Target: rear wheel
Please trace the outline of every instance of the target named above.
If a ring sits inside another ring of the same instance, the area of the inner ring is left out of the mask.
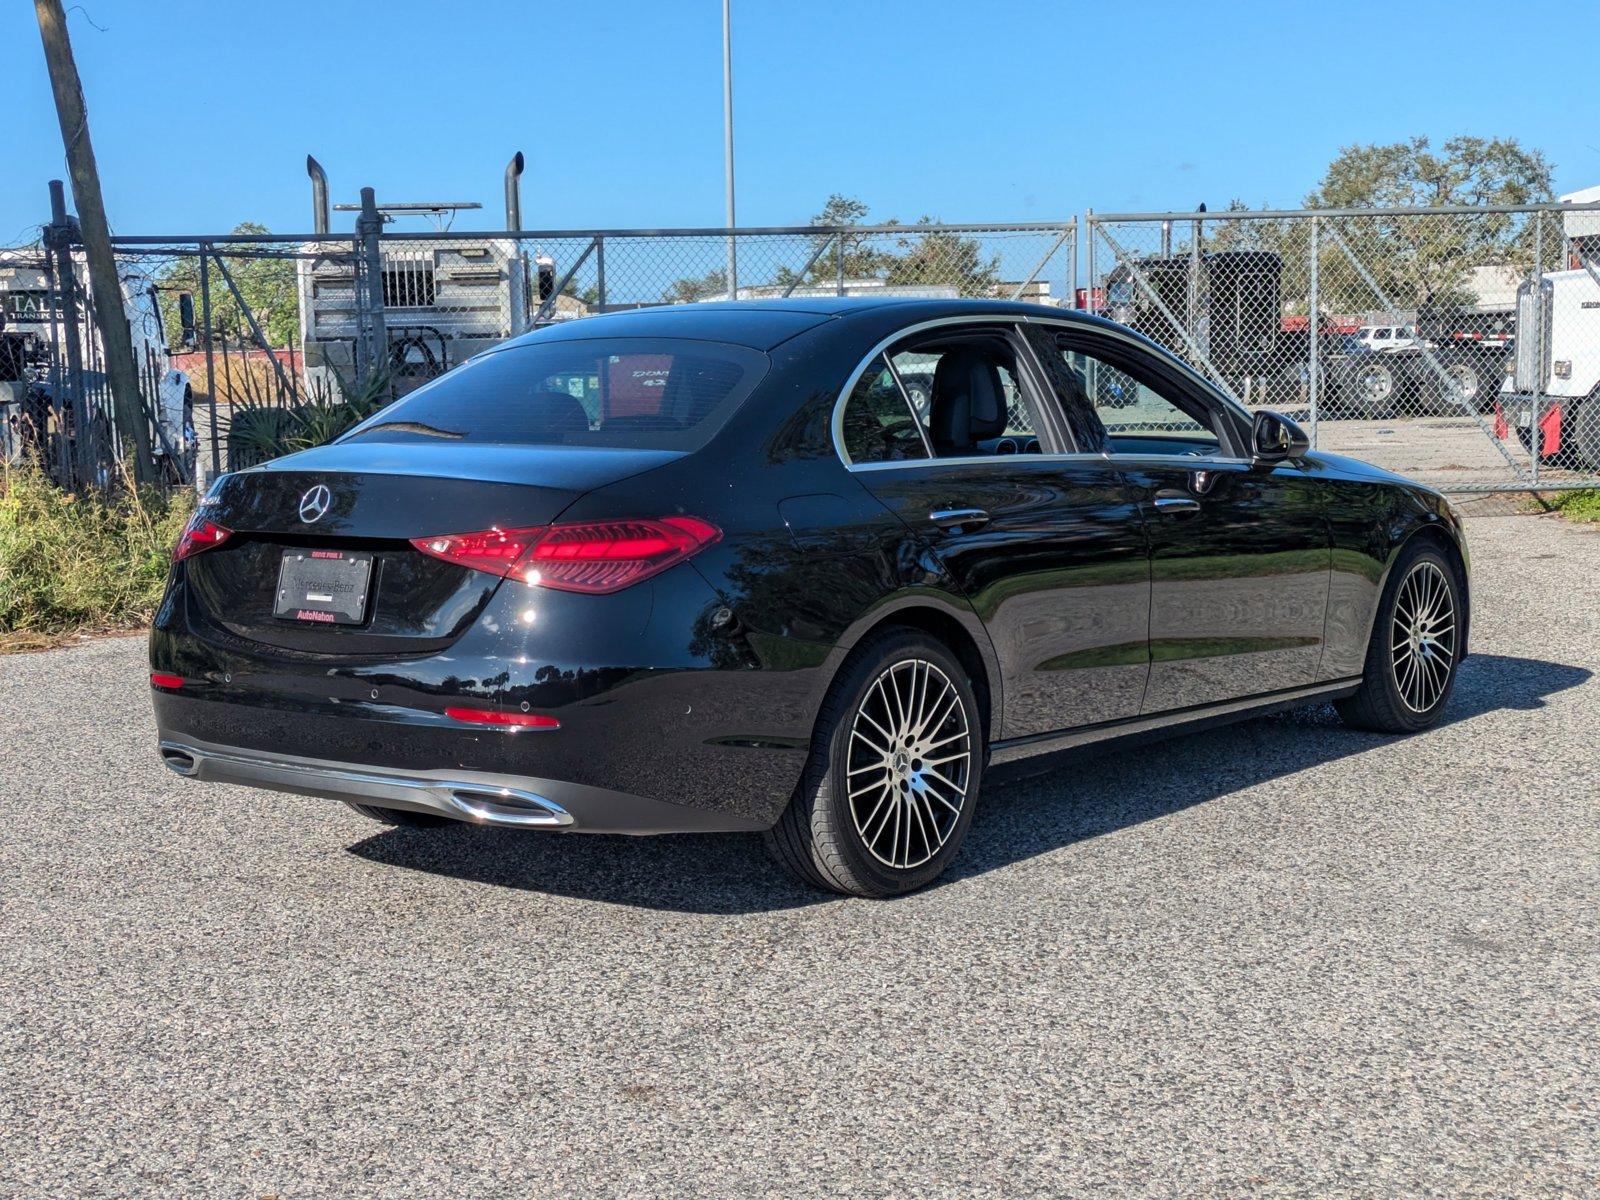
[[[1346,724],[1356,728],[1391,733],[1416,732],[1436,724],[1453,690],[1460,653],[1464,613],[1462,585],[1452,564],[1433,545],[1413,543],[1402,555],[1391,574],[1375,619],[1360,690],[1335,705]]]
[[[346,801],[349,808],[363,816],[383,824],[395,827],[424,828],[434,828],[451,823],[450,819],[442,816],[405,810],[385,808]]]
[[[1375,355],[1359,360],[1351,373],[1353,377],[1348,399],[1353,411],[1351,415],[1358,418],[1386,419],[1394,416],[1398,410],[1401,388],[1401,376],[1392,360],[1387,362]]]
[[[852,895],[880,898],[915,890],[937,877],[955,856],[970,824],[978,794],[982,765],[982,724],[973,689],[961,665],[945,646],[923,633],[907,630],[887,633],[860,649],[833,684],[818,720],[811,761],[796,795],[765,841],[775,860],[803,883]]]

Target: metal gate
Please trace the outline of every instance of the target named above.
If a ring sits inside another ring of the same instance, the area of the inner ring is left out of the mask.
[[[1088,286],[1079,293],[1082,306],[1138,329],[1175,352],[1250,408],[1275,407],[1302,421],[1319,449],[1351,454],[1456,493],[1590,487],[1600,479],[1600,296],[1600,205],[1541,205],[1461,208],[1089,214],[1086,219]]]

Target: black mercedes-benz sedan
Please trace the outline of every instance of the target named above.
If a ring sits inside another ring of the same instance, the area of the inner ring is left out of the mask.
[[[1467,553],[1460,522],[1438,493],[1359,462],[1315,452],[1288,418],[1246,411],[1182,362],[1123,326],[1063,310],[1002,301],[827,299],[692,305],[594,317],[519,336],[402,398],[330,444],[219,478],[182,538],[151,636],[151,680],[162,757],[180,775],[339,799],[379,822],[425,828],[451,819],[512,828],[583,832],[762,831],[774,859],[807,883],[867,897],[901,893],[932,881],[958,853],[988,775],[1038,755],[1331,700],[1351,726],[1402,734],[1438,721],[1468,645]]]

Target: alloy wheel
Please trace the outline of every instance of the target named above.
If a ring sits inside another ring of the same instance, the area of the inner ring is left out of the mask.
[[[848,803],[855,829],[867,851],[881,864],[902,871],[930,861],[952,836],[960,820],[972,778],[972,740],[967,714],[958,688],[938,666],[924,659],[908,659],[889,664],[867,689],[854,714],[847,757]]]
[[[1456,661],[1457,625],[1453,595],[1443,570],[1435,562],[1424,560],[1417,563],[1405,577],[1397,593],[1391,624],[1391,665],[1400,700],[1413,712],[1424,713],[1436,706],[1446,690]]]

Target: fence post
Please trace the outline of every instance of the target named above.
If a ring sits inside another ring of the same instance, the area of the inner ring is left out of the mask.
[[[1545,334],[1543,326],[1544,306],[1537,302],[1532,305],[1535,325],[1533,343],[1536,352],[1532,357],[1537,364],[1531,401],[1532,421],[1530,432],[1531,483],[1534,488],[1538,486],[1540,461],[1543,447],[1543,434],[1541,426],[1542,392],[1546,357],[1543,350]],[[1543,266],[1542,254],[1543,212],[1536,212],[1534,222],[1534,245],[1533,294],[1536,300],[1541,294],[1539,289],[1542,282]],[[1520,342],[1521,330],[1516,332]]]
[[[1072,232],[1068,247],[1068,267],[1067,271],[1068,291],[1068,299],[1072,306],[1076,307],[1076,294],[1078,279],[1078,224],[1075,219],[1072,223]]]
[[[597,298],[597,310],[602,313],[605,311],[607,302],[607,290],[605,256],[605,240],[603,236],[597,236],[595,240],[596,244]]]
[[[1093,209],[1089,208],[1085,210],[1085,237],[1087,261],[1086,291],[1084,310],[1092,314],[1097,312],[1095,300],[1096,260],[1095,243],[1095,221]]]
[[[358,313],[357,377],[364,381],[368,375],[382,372],[386,364],[387,340],[384,308],[381,243],[382,218],[376,207],[374,188],[364,187],[360,191],[361,209],[357,224],[359,251],[365,267],[366,285],[364,289],[357,289],[357,304],[365,310]]]
[[[209,258],[211,253],[210,243],[201,242],[199,246],[200,256],[200,268],[199,283],[201,294],[201,334],[203,338],[208,390],[210,402],[209,429],[211,448],[211,466],[213,478],[221,473],[221,460],[218,421],[219,390],[217,386],[212,331],[212,312],[210,296]]]
[[[845,295],[845,274],[844,237],[843,232],[835,233],[836,285],[836,295],[841,298]]]
[[[1197,347],[1202,358],[1209,359],[1209,338],[1203,339],[1199,336],[1200,310],[1201,303],[1200,290],[1200,274],[1202,262],[1201,246],[1203,235],[1203,218],[1197,218],[1192,222],[1189,272],[1187,281],[1186,312],[1187,331],[1192,342]]]
[[[96,441],[89,417],[83,370],[84,364],[79,324],[80,303],[71,251],[73,224],[66,212],[63,182],[51,179],[48,184],[51,206],[51,224],[45,229],[44,242],[50,253],[55,281],[56,297],[60,304],[63,338],[67,360],[61,392],[55,397],[59,428],[63,431],[60,451],[61,469],[86,485],[94,482],[96,474]],[[65,432],[68,412],[77,435],[76,462],[71,462]]]
[[[1320,218],[1313,213],[1310,221],[1309,300],[1308,304],[1309,352],[1308,380],[1309,420],[1309,437],[1312,450],[1318,446],[1320,375],[1320,308],[1319,285],[1319,252]]]

